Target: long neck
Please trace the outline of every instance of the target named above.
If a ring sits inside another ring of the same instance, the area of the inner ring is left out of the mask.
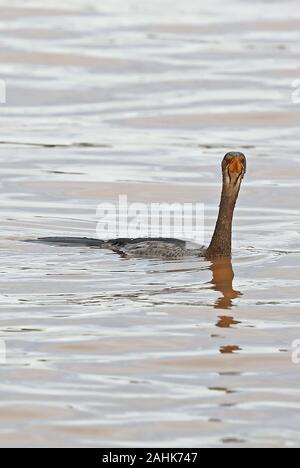
[[[233,215],[239,191],[239,187],[232,188],[226,184],[223,179],[223,187],[220,206],[219,213],[214,233],[210,244],[206,252],[206,256],[209,258],[220,257],[231,257],[232,247],[232,227]]]

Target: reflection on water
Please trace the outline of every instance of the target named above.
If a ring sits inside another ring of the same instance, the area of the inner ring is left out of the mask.
[[[234,325],[237,325],[241,323],[240,321],[236,321],[233,317],[225,316],[220,316],[216,326],[222,328],[229,328]]]
[[[299,368],[291,362],[291,343],[300,337],[299,259],[300,241],[299,182],[300,106],[292,102],[292,81],[299,78],[300,13],[297,2],[227,0],[225,10],[222,0],[154,0],[145,3],[138,0],[65,0],[63,7],[58,1],[21,3],[0,1],[0,78],[7,81],[7,104],[0,104],[1,141],[0,200],[0,338],[6,344],[6,362],[0,361],[0,445],[46,446],[134,446],[221,447],[225,446],[299,447]],[[59,235],[95,237],[97,205],[126,193],[132,202],[200,202],[205,204],[206,242],[210,240],[216,218],[221,186],[220,161],[227,150],[243,150],[247,155],[249,166],[235,215],[233,262],[190,259],[174,262],[120,258],[112,253],[81,247],[62,247],[20,242],[24,238]]]
[[[228,346],[222,346],[220,349],[220,353],[223,354],[234,354],[236,352],[241,351],[241,348],[238,346],[230,345],[226,345]]]
[[[215,306],[216,309],[231,309],[233,306],[233,300],[242,295],[241,293],[233,289],[233,285],[234,273],[231,259],[222,258],[212,261],[211,269],[213,276],[212,280],[213,290],[221,292],[222,296],[216,301]]]

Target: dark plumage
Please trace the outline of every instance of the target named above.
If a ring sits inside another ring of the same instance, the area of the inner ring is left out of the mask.
[[[208,258],[225,257],[231,257],[232,231],[232,227],[233,215],[237,199],[239,194],[241,183],[246,171],[246,159],[243,153],[230,152],[226,154],[222,162],[223,184],[219,213],[214,233],[210,244],[208,248],[189,243],[182,240],[165,238],[114,239],[105,241],[89,238],[65,237],[47,237],[34,240],[35,242],[54,243],[62,245],[78,245],[110,250],[119,254],[124,257],[134,257],[157,258],[178,259],[191,256],[200,256]]]

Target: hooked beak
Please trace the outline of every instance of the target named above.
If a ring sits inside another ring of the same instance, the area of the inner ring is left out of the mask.
[[[235,158],[229,163],[228,168],[229,173],[236,174],[241,174],[244,170],[244,166],[240,159],[239,158]]]
[[[235,187],[240,183],[244,176],[246,170],[246,166],[244,164],[243,160],[239,157],[234,157],[227,165],[227,172],[229,179],[230,185],[231,183]]]

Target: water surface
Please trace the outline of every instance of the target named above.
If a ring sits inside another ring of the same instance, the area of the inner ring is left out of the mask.
[[[7,82],[7,105],[0,105],[1,210],[0,253],[0,339],[6,341],[7,359],[0,366],[0,445],[5,446],[76,446],[299,447],[300,367],[291,362],[292,342],[300,337],[299,257],[300,253],[299,181],[300,107],[292,102],[292,82],[300,77],[299,55],[300,15],[297,2],[258,1],[247,4],[238,0],[221,1],[94,1],[58,1],[0,3],[0,78]],[[235,217],[233,261],[219,264],[197,259],[173,261],[122,259],[112,253],[91,249],[22,243],[22,239],[45,235],[95,236],[97,205],[102,201],[115,201],[119,194],[127,194],[131,201],[154,202],[203,202],[206,208],[206,243],[210,239],[217,212],[221,180],[220,161],[227,150],[242,149],[248,157],[248,169]]]

